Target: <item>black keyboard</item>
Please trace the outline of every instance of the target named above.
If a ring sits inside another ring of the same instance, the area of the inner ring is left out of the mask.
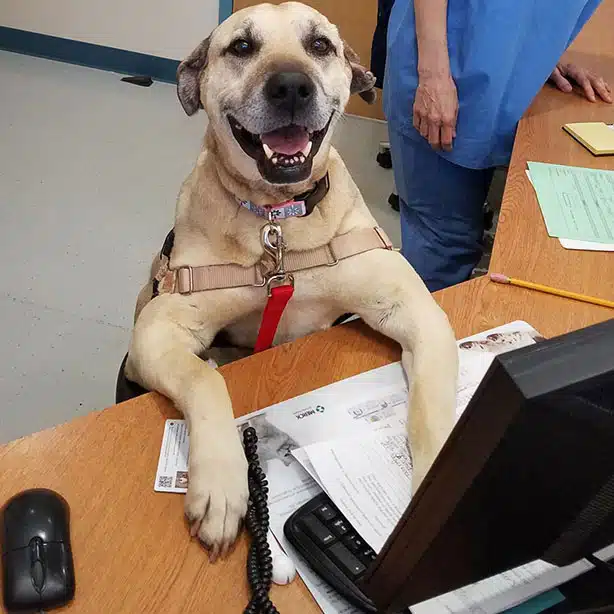
[[[376,558],[376,554],[364,541],[335,507],[328,496],[322,493],[297,510],[286,522],[284,526],[285,536],[298,552],[318,575],[351,603],[365,612],[374,613],[377,609],[371,600],[355,585],[364,575],[370,565]]]

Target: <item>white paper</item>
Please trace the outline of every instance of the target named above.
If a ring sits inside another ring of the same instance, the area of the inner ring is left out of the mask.
[[[349,604],[312,571],[287,542],[283,533],[284,523],[292,513],[323,490],[309,473],[316,475],[327,489],[330,478],[327,472],[317,469],[320,460],[310,464],[308,473],[296,459],[314,461],[305,449],[316,444],[342,441],[343,458],[347,459],[352,451],[347,445],[348,439],[363,437],[372,461],[386,468],[392,477],[381,478],[378,470],[379,489],[385,483],[397,485],[386,489],[388,496],[398,493],[398,499],[388,501],[387,531],[391,531],[393,515],[400,515],[407,505],[411,491],[408,467],[410,456],[403,433],[406,421],[408,387],[401,365],[396,363],[351,378],[270,407],[237,420],[239,431],[249,424],[255,427],[259,438],[259,456],[269,482],[269,506],[272,531],[284,550],[292,557],[302,578],[325,614],[359,614],[358,610]],[[560,574],[566,570],[545,568],[539,562],[417,606],[416,614],[439,614],[446,611],[458,614],[494,614],[561,583]],[[460,416],[497,353],[534,342],[538,335],[527,323],[516,322],[459,342],[460,378],[457,412]],[[166,492],[186,492],[187,483],[188,435],[183,420],[169,420],[166,425],[154,488]],[[396,459],[402,468],[401,473],[392,471],[390,459],[405,449],[405,457]],[[529,587],[526,580],[539,576]],[[355,472],[350,477],[356,482],[360,476]]]
[[[367,435],[314,444],[303,449],[316,472],[326,492],[359,535],[378,553],[408,506],[411,498],[411,477],[412,467],[406,429],[397,427],[383,430]]]
[[[614,244],[599,243],[593,242],[569,239],[559,238],[559,241],[564,248],[569,250],[592,251],[599,251],[610,252],[614,251]]]
[[[526,322],[518,321],[464,339],[459,342],[459,379],[457,393],[457,418],[465,410],[474,393],[487,372],[496,355],[532,344],[543,338]]]
[[[320,607],[325,614],[360,614],[358,610],[329,587],[297,554],[285,538],[283,527],[290,515],[323,490],[312,476],[315,470],[308,464],[309,472],[295,459],[295,453],[303,460],[301,452],[306,446],[329,439],[370,433],[382,429],[389,429],[405,423],[407,412],[407,384],[401,364],[397,363],[370,371],[268,408],[237,420],[240,430],[251,424],[257,431],[259,456],[269,483],[269,508],[272,530],[283,548],[294,560],[299,573]]]
[[[154,487],[154,491],[163,492],[186,493],[188,484],[188,463],[189,441],[187,426],[184,420],[166,420],[165,427]]]
[[[304,450],[334,503],[361,536],[375,551],[379,552],[409,503],[411,459],[407,445],[407,438],[405,432],[392,430],[308,446]],[[538,560],[528,564],[411,607],[413,614],[494,614],[518,605],[591,569],[591,565],[585,560],[561,569]],[[614,545],[597,554],[606,560],[614,555]]]
[[[292,454],[295,458],[307,472],[322,490],[326,491],[325,487],[318,475],[315,468],[312,463],[307,453],[307,447],[303,448],[299,448],[292,451]]]
[[[493,614],[497,614],[527,601],[572,579],[593,568],[591,564],[583,560],[572,565],[559,568],[539,560],[499,575],[430,600],[421,604],[411,606],[412,614]],[[595,554],[604,561],[614,557],[614,545]]]
[[[601,251],[610,252],[614,251],[614,244],[601,243],[595,242],[563,238],[559,238],[559,241],[563,248],[570,250],[591,251]],[[526,175],[533,186],[532,178],[529,171],[527,168]],[[614,125],[609,125],[608,128],[614,129]]]

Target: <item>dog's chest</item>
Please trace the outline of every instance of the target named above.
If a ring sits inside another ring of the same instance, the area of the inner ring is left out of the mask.
[[[329,327],[343,314],[341,309],[325,297],[317,298],[301,298],[299,292],[289,303],[285,310],[275,337],[275,344],[281,344]],[[254,347],[262,319],[262,309],[256,309],[247,316],[227,327],[225,331],[229,336],[233,344],[243,347]]]

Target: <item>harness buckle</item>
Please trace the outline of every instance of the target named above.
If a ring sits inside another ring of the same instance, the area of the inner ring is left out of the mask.
[[[327,266],[332,267],[338,265],[339,261],[339,260],[334,251],[331,243],[330,242],[327,246],[329,252],[333,260],[332,262],[327,263]]]
[[[177,277],[176,279],[177,289],[178,293],[184,295],[188,295],[192,293],[194,288],[193,279],[193,270],[191,266],[185,265],[178,268],[176,273]]]

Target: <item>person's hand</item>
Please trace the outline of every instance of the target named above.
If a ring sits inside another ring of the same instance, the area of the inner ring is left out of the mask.
[[[457,88],[450,74],[443,76],[420,76],[413,108],[413,125],[434,149],[452,150],[453,141],[456,136],[456,127],[458,112],[458,101]]]
[[[575,83],[581,88],[584,95],[589,101],[596,102],[598,97],[608,103],[613,103],[612,91],[607,82],[601,77],[591,72],[572,63],[558,63],[550,77],[550,81],[562,92],[569,93],[573,91],[573,84]]]

